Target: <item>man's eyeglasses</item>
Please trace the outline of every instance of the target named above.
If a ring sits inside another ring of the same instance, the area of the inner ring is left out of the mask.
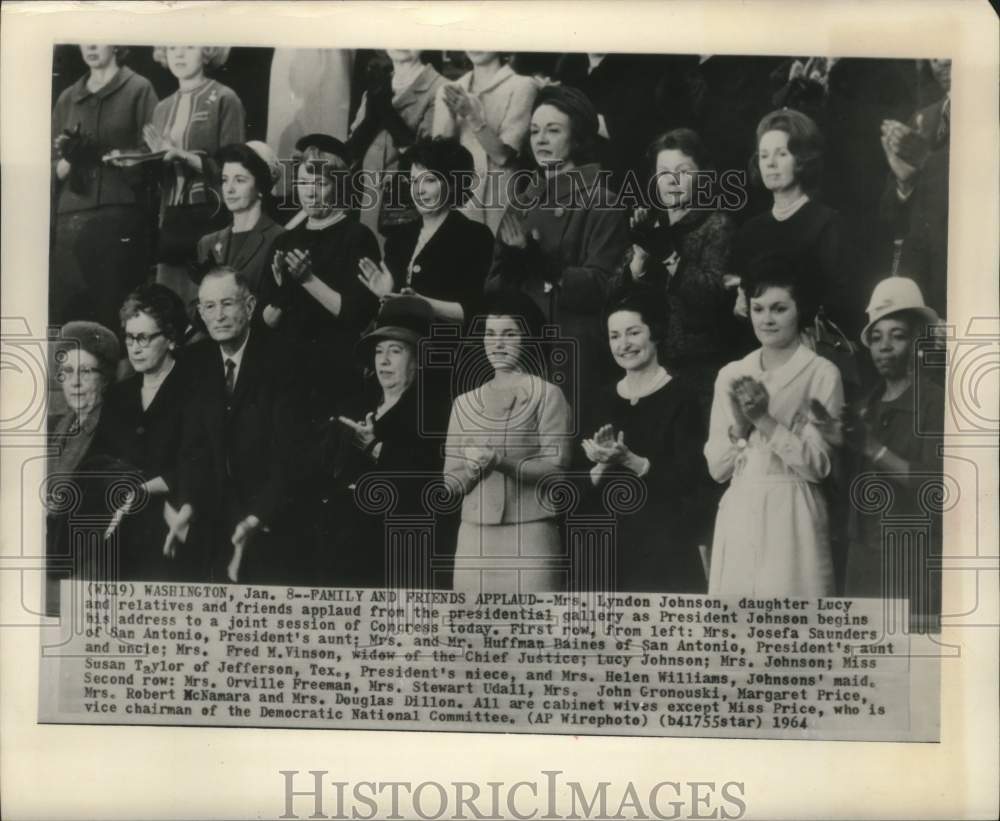
[[[147,348],[153,340],[164,335],[162,331],[150,334],[132,334],[126,333],[124,339],[126,346],[134,345],[141,349]]]
[[[93,378],[100,373],[100,369],[89,367],[82,367],[78,369],[68,366],[58,368],[57,377],[60,382],[68,380],[72,380],[74,376],[78,375],[82,379],[88,379]]]

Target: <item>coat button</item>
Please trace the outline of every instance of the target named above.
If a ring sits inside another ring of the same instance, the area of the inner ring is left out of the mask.
[[[144,427],[140,425],[136,429],[136,433],[141,436],[145,434],[145,432],[146,432]]]
[[[422,269],[420,265],[416,264],[412,266],[412,273],[416,274],[420,273]]]
[[[565,209],[561,207],[558,207],[553,210],[553,216],[556,218],[562,218],[565,213]]]

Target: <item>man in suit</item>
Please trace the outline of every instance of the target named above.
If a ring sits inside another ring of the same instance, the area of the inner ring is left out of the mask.
[[[292,372],[266,327],[250,324],[257,303],[242,275],[230,268],[220,267],[207,272],[199,287],[198,308],[211,338],[193,347],[186,356],[191,372],[192,393],[186,405],[178,484],[181,507],[172,521],[164,550],[172,554],[191,526],[185,549],[188,576],[215,581],[284,583],[293,575],[294,557],[288,553],[295,541],[285,527],[295,494],[292,489],[301,468],[303,451],[296,438],[304,428],[297,418],[296,392],[286,376]]]

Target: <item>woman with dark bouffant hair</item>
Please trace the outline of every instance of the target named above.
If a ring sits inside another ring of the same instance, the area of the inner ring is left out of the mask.
[[[406,210],[385,209],[383,198],[399,189],[392,186],[403,154],[416,140],[430,136],[435,112],[435,100],[438,90],[446,81],[428,61],[429,53],[416,50],[390,49],[385,52],[376,52],[366,67],[366,86],[347,143],[353,163],[365,177],[364,188],[376,194],[375,202],[361,211],[361,221],[382,238],[388,238],[394,229],[408,223]]]
[[[550,86],[538,92],[531,119],[530,140],[534,158],[542,172],[534,184],[519,196],[519,202],[507,209],[499,225],[493,265],[487,284],[487,291],[514,289],[529,295],[563,336],[574,340],[576,355],[562,370],[563,387],[571,398],[601,384],[612,371],[600,315],[628,244],[628,224],[624,213],[608,190],[594,159],[598,135],[598,116],[585,94],[570,87]]]
[[[708,584],[697,546],[707,542],[711,523],[710,509],[714,495],[701,451],[707,433],[692,381],[665,368],[660,354],[667,340],[669,319],[661,292],[650,285],[638,284],[624,287],[612,295],[605,312],[609,347],[622,375],[618,381],[601,389],[587,404],[582,466],[590,472],[590,483],[598,494],[617,475],[625,474],[641,483],[643,504],[630,513],[618,513],[614,561],[615,575],[599,589],[704,593]]]
[[[180,358],[188,319],[182,300],[165,285],[151,284],[139,288],[127,297],[120,312],[125,349],[135,375],[109,388],[91,453],[89,468],[132,485],[132,489],[115,500],[119,507],[108,527],[106,541],[116,540],[119,578],[154,580],[180,577],[181,573],[161,550],[167,531],[163,515],[164,504],[176,489],[176,470],[181,438],[182,410],[191,386]]]
[[[844,234],[843,223],[837,212],[815,199],[822,175],[823,139],[816,123],[806,115],[789,108],[770,112],[761,120],[757,129],[757,153],[750,165],[750,179],[772,193],[773,207],[745,223],[737,235],[734,246],[734,267],[737,274],[743,275],[754,258],[775,253],[784,255],[799,269],[811,272],[824,313],[846,329],[858,312],[845,283],[850,266],[845,257],[849,240]],[[737,299],[737,311],[741,310],[746,300]]]
[[[283,233],[283,229],[269,215],[272,190],[281,176],[280,164],[274,152],[264,143],[256,141],[243,144],[233,144],[223,147],[216,155],[216,161],[220,169],[222,200],[232,217],[232,223],[225,228],[205,235],[198,241],[197,254],[199,266],[215,267],[224,266],[237,270],[245,277],[254,296],[259,295],[264,277],[270,275],[269,268],[274,241]]]
[[[833,448],[824,437],[820,421],[839,418],[843,404],[843,387],[838,367],[803,344],[803,334],[817,311],[814,279],[779,256],[757,258],[742,279],[747,308],[760,347],[744,358],[726,365],[717,376],[708,439],[704,451],[712,478],[729,485],[719,505],[712,546],[709,588],[710,595],[749,595],[828,596],[834,594],[834,575],[827,504],[822,485],[832,471]]]
[[[477,310],[492,257],[493,235],[486,226],[470,219],[459,210],[470,195],[475,173],[472,155],[458,140],[444,138],[419,140],[406,155],[412,200],[420,218],[418,222],[401,228],[391,234],[385,245],[385,263],[381,268],[368,259],[362,260],[361,273],[364,283],[384,302],[404,293],[419,296],[431,303],[436,320],[463,324],[468,322]]]

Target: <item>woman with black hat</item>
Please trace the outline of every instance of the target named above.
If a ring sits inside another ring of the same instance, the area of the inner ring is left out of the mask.
[[[359,264],[365,258],[380,260],[379,246],[372,232],[349,215],[351,204],[351,174],[346,145],[330,135],[314,134],[301,138],[296,147],[302,154],[296,170],[296,187],[306,218],[276,239],[269,276],[265,276],[261,287],[262,317],[296,358],[300,368],[301,383],[309,385],[309,412],[315,422],[325,420],[338,398],[356,393],[361,387],[361,371],[351,363],[349,353],[379,309],[379,299],[358,280]]]
[[[387,587],[390,571],[399,586],[420,580],[398,578],[402,566],[387,560],[386,512],[372,509],[370,496],[389,487],[396,500],[391,516],[421,516],[433,521],[433,513],[423,504],[428,485],[439,482],[442,464],[441,443],[433,434],[442,431],[448,408],[438,393],[417,390],[418,342],[429,333],[434,312],[426,301],[414,296],[401,296],[383,305],[375,329],[363,337],[355,348],[359,359],[375,375],[363,391],[341,405],[321,454],[329,488],[324,498],[317,583],[339,586]]]
[[[522,208],[509,207],[500,222],[492,270],[486,284],[487,291],[515,289],[530,295],[563,336],[575,340],[576,356],[558,375],[570,401],[602,383],[613,372],[600,320],[612,279],[630,242],[626,215],[607,188],[593,159],[598,135],[598,116],[584,93],[569,87],[552,86],[542,89],[535,100],[530,127],[531,148],[543,175],[517,199]]]

